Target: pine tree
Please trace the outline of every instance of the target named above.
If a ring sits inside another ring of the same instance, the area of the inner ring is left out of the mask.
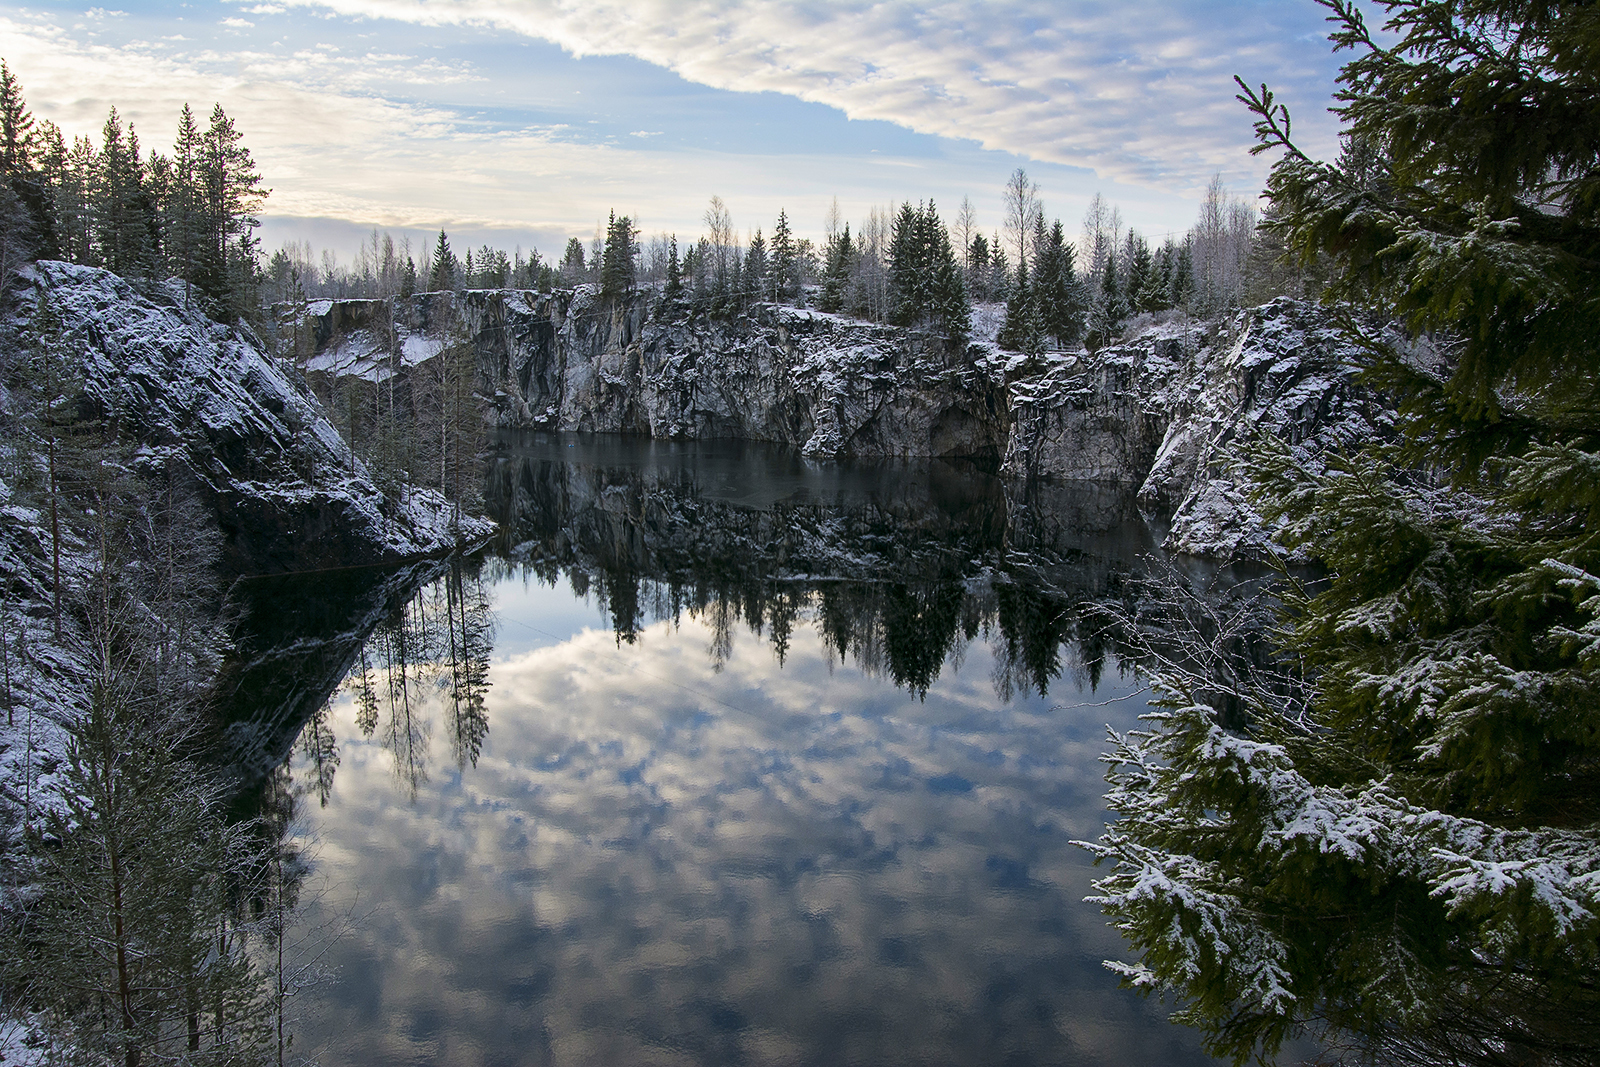
[[[56,214],[59,251],[64,258],[81,265],[98,265],[93,226],[93,186],[96,169],[96,152],[89,138],[80,135],[74,138],[71,148],[60,155],[58,168],[54,159],[49,161],[53,169],[46,174],[52,190]]]
[[[1317,162],[1294,146],[1288,114],[1267,89],[1242,88],[1262,148],[1282,151],[1268,182],[1273,227],[1306,264],[1326,256],[1335,304],[1373,382],[1400,402],[1400,437],[1312,465],[1286,447],[1263,441],[1252,466],[1263,487],[1256,503],[1325,568],[1326,581],[1288,588],[1282,654],[1299,678],[1240,692],[1241,721],[1224,730],[1208,706],[1216,691],[1169,675],[1167,709],[1150,731],[1118,739],[1111,804],[1123,815],[1097,848],[1114,866],[1100,897],[1144,958],[1122,972],[1135,986],[1179,992],[1213,1050],[1239,1060],[1272,1053],[1301,1028],[1321,1028],[1378,1063],[1593,1064],[1600,1055],[1600,632],[1600,274],[1591,265],[1600,240],[1600,115],[1591,105],[1600,46],[1591,4],[1385,0],[1387,34],[1376,40],[1352,0],[1327,0],[1337,48],[1351,51],[1338,101],[1347,136],[1380,147],[1362,166]]]
[[[254,312],[253,296],[259,273],[257,260],[258,242],[253,233],[260,223],[257,214],[269,192],[260,185],[261,177],[240,132],[218,103],[199,144],[198,168],[205,238],[196,273],[196,284],[208,298],[214,315],[226,318],[245,316]]]

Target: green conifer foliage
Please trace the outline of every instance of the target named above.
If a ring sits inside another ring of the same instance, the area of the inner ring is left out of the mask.
[[[628,216],[617,217],[614,211],[610,213],[601,265],[601,293],[605,298],[616,299],[633,289],[636,283],[637,231]]]
[[[31,170],[35,143],[34,119],[25,104],[20,85],[4,61],[0,59],[0,174],[8,175]]]
[[[1035,288],[1042,328],[1061,348],[1071,348],[1079,343],[1085,332],[1085,317],[1081,288],[1076,272],[1074,248],[1065,241],[1062,223],[1057,219],[1047,233],[1043,231],[1043,219],[1040,215],[1039,233],[1036,238],[1036,259]]]
[[[759,228],[755,232],[745,258],[743,282],[745,303],[749,304],[767,299],[770,290],[769,267],[766,243]]]
[[[823,282],[819,306],[821,310],[836,313],[844,309],[848,293],[854,255],[854,247],[847,222],[841,232],[830,238],[826,248]]]
[[[149,232],[138,140],[131,128],[125,132],[119,115],[113,106],[102,129],[102,147],[97,157],[93,205],[96,240],[101,263],[114,272],[131,275],[146,273],[150,265],[152,236]]]
[[[1329,1029],[1383,1063],[1592,1064],[1600,1061],[1600,620],[1600,141],[1600,11],[1593,4],[1504,0],[1383,0],[1388,34],[1375,39],[1353,0],[1325,0],[1345,63],[1339,109],[1350,141],[1365,144],[1333,165],[1308,158],[1292,143],[1289,116],[1268,91],[1242,88],[1263,149],[1283,152],[1270,177],[1271,226],[1307,265],[1322,256],[1334,297],[1376,313],[1337,311],[1366,355],[1368,376],[1401,404],[1400,439],[1314,465],[1285,445],[1263,444],[1254,462],[1261,508],[1328,571],[1316,587],[1290,588],[1281,655],[1296,685],[1241,691],[1243,728],[1222,729],[1205,686],[1171,675],[1166,710],[1151,730],[1117,739],[1110,802],[1123,816],[1095,849],[1115,865],[1099,897],[1143,956],[1122,972],[1137,987],[1178,991],[1213,1049],[1243,1061],[1304,1028]]]
[[[903,204],[892,223],[890,246],[888,252],[892,323],[910,327],[933,327],[956,340],[963,342],[969,329],[970,308],[962,275],[945,227],[932,201],[922,205]]]
[[[447,291],[454,288],[460,266],[450,246],[446,232],[441,228],[429,266],[429,291]]]
[[[771,299],[775,302],[791,302],[800,296],[800,283],[796,245],[785,212],[781,210],[774,229],[770,250],[769,290]]]
[[[254,311],[255,284],[260,270],[256,261],[258,242],[253,233],[260,223],[256,215],[269,192],[260,185],[261,177],[239,130],[219,104],[215,106],[200,143],[198,167],[206,240],[197,281],[211,302],[214,313],[227,318],[247,315]]]
[[[681,300],[683,295],[682,274],[675,234],[670,238],[668,259],[662,297],[664,303],[671,305]]]
[[[997,337],[997,343],[1003,348],[1034,356],[1041,355],[1044,350],[1044,333],[1033,288],[1030,284],[1026,262],[1019,264],[1015,283],[1011,288],[1007,301],[1006,316]]]

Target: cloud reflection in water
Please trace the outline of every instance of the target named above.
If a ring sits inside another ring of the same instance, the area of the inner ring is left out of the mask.
[[[312,813],[320,873],[334,888],[307,916],[357,896],[372,918],[331,952],[342,980],[328,990],[300,1040],[340,1063],[1205,1063],[1191,1035],[1162,1021],[1163,1009],[1119,990],[1098,961],[1124,951],[1096,909],[1081,903],[1090,875],[1086,856],[1068,843],[1099,831],[1104,725],[1131,726],[1143,699],[1086,708],[1057,708],[1133,692],[1112,670],[1092,696],[1063,681],[1051,694],[995,695],[996,656],[983,634],[940,672],[922,700],[836,656],[802,610],[780,667],[770,643],[745,627],[715,627],[703,612],[644,625],[628,645],[576,597],[556,612],[560,590],[529,597],[513,578],[501,581],[499,630],[517,651],[492,663],[487,701],[490,728],[476,766],[458,772],[445,728],[426,731],[429,773],[411,798],[379,733],[363,739],[348,695],[331,709],[342,756],[330,806]],[[555,644],[538,635],[559,617],[567,626]],[[442,722],[437,687],[424,714]]]

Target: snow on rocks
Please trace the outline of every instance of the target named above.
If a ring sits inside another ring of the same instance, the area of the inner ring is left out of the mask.
[[[1002,473],[1017,479],[1135,494],[1144,510],[1170,519],[1167,549],[1216,558],[1262,555],[1275,550],[1232,460],[1255,434],[1283,439],[1312,470],[1326,450],[1353,446],[1393,430],[1393,411],[1355,381],[1354,352],[1320,307],[1284,298],[1209,325],[1172,312],[1137,319],[1123,341],[1096,351],[1056,352],[1033,358],[999,349],[992,340],[1005,311],[1001,304],[975,307],[971,343],[800,308],[761,303],[731,320],[662,312],[654,291],[604,302],[590,285],[547,294],[508,290],[421,294],[374,312],[374,300],[320,304],[302,327],[319,340],[312,368],[335,374],[388,374],[391,350],[409,367],[452,344],[470,345],[497,426],[562,431],[630,433],[670,439],[732,438],[778,443],[818,457],[961,456],[1002,460]]]
[[[44,260],[34,268],[33,284],[58,306],[83,379],[83,392],[149,445],[179,450],[202,485],[225,536],[228,565],[236,571],[250,573],[386,563],[447,551],[462,541],[486,537],[492,528],[475,520],[453,521],[442,497],[422,489],[386,497],[325,416],[317,401],[247,328],[220,326],[186,303],[181,285],[137,289],[109,271]],[[370,326],[384,317],[378,302],[329,301],[324,315]]]
[[[1355,382],[1356,366],[1351,345],[1318,307],[1288,298],[1240,313],[1223,328],[1182,318],[1149,324],[1118,344],[1010,369],[1007,399],[1013,422],[1003,470],[1013,476],[1116,485],[1135,489],[1145,510],[1171,518],[1165,547],[1174,552],[1223,559],[1274,552],[1265,522],[1248,501],[1249,485],[1233,462],[1255,434],[1270,434],[1286,442],[1310,469],[1321,469],[1320,457],[1330,449],[1351,448],[1394,430],[1394,409]]]

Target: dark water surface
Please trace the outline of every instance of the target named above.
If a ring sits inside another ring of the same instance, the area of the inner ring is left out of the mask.
[[[294,1050],[330,1064],[1207,1064],[1192,1034],[1165,1021],[1165,1008],[1120,990],[1101,962],[1126,950],[1091,904],[1089,857],[1070,843],[1100,832],[1104,728],[1130,729],[1146,705],[1090,604],[1119,596],[1154,538],[1120,496],[1079,489],[1023,494],[980,470],[936,462],[841,467],[733,444],[686,446],[552,436],[510,441],[490,466],[488,501],[508,532],[483,560],[456,565],[386,615],[344,687],[301,736],[294,763],[302,841],[313,862],[300,915],[303,934],[347,928],[322,951],[331,980],[304,994]]]

